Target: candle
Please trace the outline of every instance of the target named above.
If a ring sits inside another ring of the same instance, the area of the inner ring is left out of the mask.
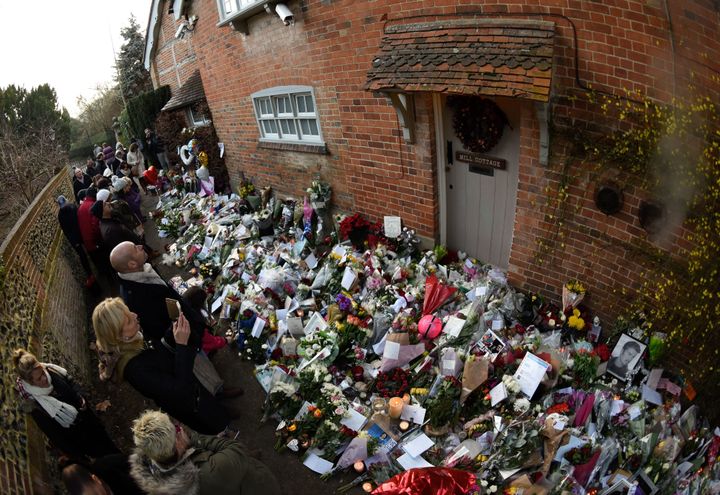
[[[373,487],[372,483],[368,482],[364,482],[366,483],[363,483],[362,488],[366,493],[370,493],[373,491]]]
[[[410,402],[410,395],[406,393],[406,394],[403,395],[402,399],[405,405],[408,405]]]
[[[359,460],[354,463],[354,468],[356,472],[361,473],[363,472],[365,468],[364,463],[362,460]]]
[[[384,413],[386,408],[387,404],[386,400],[383,398],[375,398],[372,405],[374,413]]]
[[[411,424],[407,421],[404,421],[404,420],[400,422],[399,425],[400,430],[404,432],[408,430],[410,425]]]
[[[405,404],[402,398],[398,397],[394,397],[389,400],[389,414],[391,418],[396,419],[400,417],[404,404]]]

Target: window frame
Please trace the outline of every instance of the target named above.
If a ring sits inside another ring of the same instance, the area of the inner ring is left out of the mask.
[[[251,99],[255,117],[259,132],[259,141],[262,142],[316,145],[324,146],[325,145],[313,87],[296,85],[294,86],[279,86],[262,90],[251,94]],[[314,120],[317,128],[317,134],[305,134],[302,130],[301,120]],[[309,97],[313,107],[313,112],[307,112],[307,103],[305,107],[306,112],[299,112],[297,102],[299,96],[305,98]],[[291,112],[278,112],[277,101],[286,98],[290,105]],[[295,132],[284,134],[281,121],[290,121]],[[265,122],[274,122],[275,132],[267,132]],[[266,113],[268,102],[272,113]]]
[[[204,114],[197,112],[193,111],[193,106],[186,106],[186,117],[192,127],[202,127],[207,126],[211,124],[211,120]],[[202,119],[197,121],[196,117],[200,117]]]
[[[216,0],[217,8],[219,16],[219,25],[223,25],[237,18],[242,18],[248,15],[253,15],[265,10],[264,5],[269,2],[266,0]],[[228,12],[226,8],[227,3],[231,4],[234,8],[233,10]],[[243,6],[243,1],[246,4]]]

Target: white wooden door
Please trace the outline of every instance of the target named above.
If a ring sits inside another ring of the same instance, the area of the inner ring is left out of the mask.
[[[445,152],[447,245],[451,249],[461,250],[482,261],[504,268],[508,268],[513,232],[517,194],[519,147],[519,137],[521,102],[510,99],[499,99],[495,101],[506,115],[510,125],[505,127],[501,141],[485,155],[506,160],[506,169],[502,170],[480,167],[455,159],[456,151],[467,151],[456,136],[452,126],[453,110],[443,97],[443,116],[445,144],[452,143],[452,154]]]

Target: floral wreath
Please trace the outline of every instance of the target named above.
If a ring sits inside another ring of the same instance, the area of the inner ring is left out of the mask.
[[[487,152],[496,146],[502,137],[505,125],[509,124],[506,116],[496,103],[489,99],[472,96],[451,96],[448,103],[456,109],[453,118],[453,127],[456,135],[466,149],[472,152]]]

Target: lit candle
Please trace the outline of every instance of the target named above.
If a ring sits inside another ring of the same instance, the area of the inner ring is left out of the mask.
[[[365,468],[364,463],[362,460],[359,460],[354,463],[354,468],[356,472],[361,473],[363,472]]]
[[[391,418],[396,419],[400,417],[404,404],[405,404],[402,398],[398,397],[394,397],[389,400],[389,414]]]
[[[401,421],[399,424],[399,426],[400,430],[404,432],[408,430],[410,425],[408,421]]]
[[[408,405],[410,402],[410,395],[406,393],[407,394],[404,394],[402,398],[405,405]]]
[[[363,483],[362,488],[366,493],[370,493],[373,491],[373,487],[372,483],[368,482],[364,482],[366,483]]]

